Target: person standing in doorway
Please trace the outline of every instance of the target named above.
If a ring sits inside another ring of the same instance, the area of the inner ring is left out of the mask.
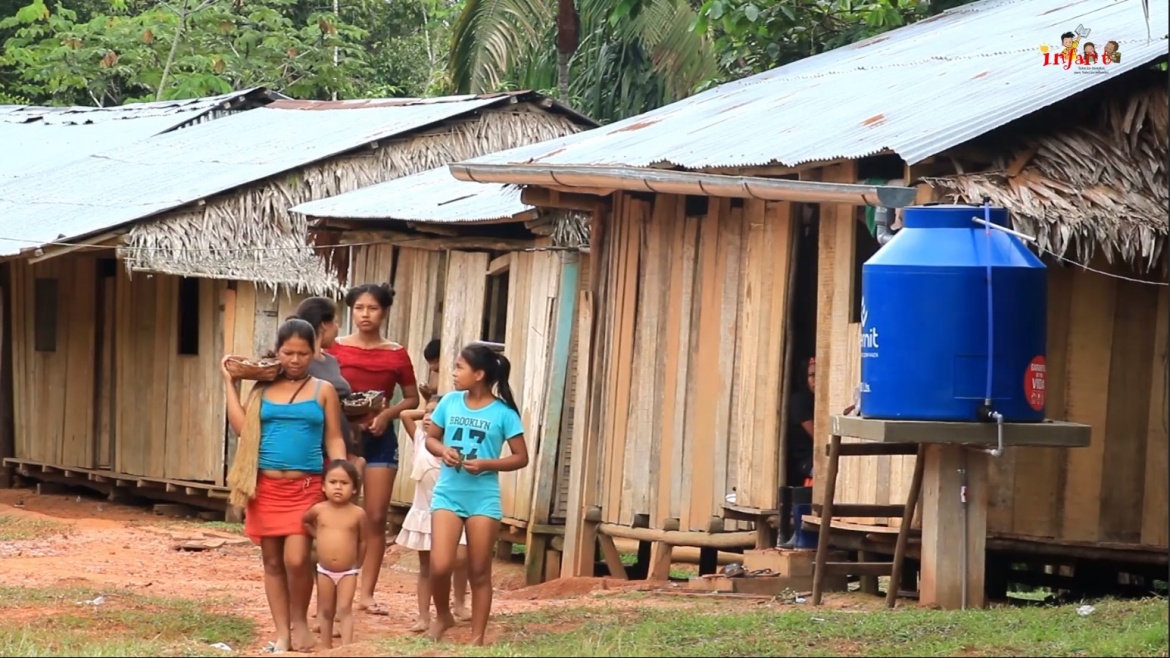
[[[427,382],[419,384],[419,390],[424,402],[428,404],[438,390],[438,374],[439,368],[441,343],[439,339],[433,339],[424,347],[423,354],[424,359],[428,365],[428,373]]]
[[[416,408],[419,403],[419,394],[412,362],[406,349],[381,335],[383,321],[393,302],[394,292],[388,285],[367,284],[351,288],[344,299],[351,310],[354,332],[336,340],[327,351],[338,359],[342,375],[356,392],[376,391],[383,394],[388,406],[354,423],[359,451],[366,461],[363,477],[363,504],[371,525],[368,545],[362,568],[358,609],[375,615],[388,615],[388,609],[374,601],[374,594],[387,544],[386,529],[387,515],[398,467],[399,448],[396,425],[402,411]],[[398,404],[389,405],[397,389],[401,389],[402,399]]]
[[[785,464],[786,486],[780,488],[779,503],[779,514],[780,548],[791,548],[795,545],[796,533],[792,510],[798,493],[806,495],[800,495],[801,503],[808,493],[804,488],[811,486],[814,457],[814,426],[816,363],[815,357],[810,357],[805,363],[805,372],[789,399]]]

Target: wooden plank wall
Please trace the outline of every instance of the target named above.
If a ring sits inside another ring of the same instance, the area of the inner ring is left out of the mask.
[[[212,280],[200,280],[198,356],[178,355],[177,337],[179,277],[136,273],[131,277],[122,270],[117,274],[116,293],[117,322],[115,328],[115,471],[154,478],[222,483],[224,479],[225,410],[219,364],[224,352],[221,303],[226,283]]]
[[[1168,547],[1167,495],[1167,318],[1170,295],[1166,288],[1132,282],[1049,263],[1047,417],[1092,425],[1092,445],[1083,449],[1015,448],[991,463],[988,526],[992,536],[1051,540],[1068,543]],[[904,502],[915,459],[911,456],[852,458],[841,462],[837,495],[840,501],[884,504]],[[849,376],[834,384],[833,398],[843,402],[855,386],[857,325],[849,324]],[[1093,266],[1102,270],[1108,265],[1097,261]],[[825,455],[818,451],[817,459],[823,464]]]
[[[12,279],[13,335],[14,457],[54,465],[94,468],[97,449],[95,438],[97,323],[95,304],[97,297],[96,259],[89,254],[48,260],[34,265],[21,261],[11,263]],[[41,352],[35,350],[36,278],[57,280],[57,297],[49,301],[56,309],[56,350]]]
[[[518,526],[527,523],[531,508],[536,457],[543,437],[543,423],[547,397],[547,386],[555,327],[556,305],[560,285],[561,263],[558,254],[552,251],[512,252],[509,268],[509,289],[504,353],[512,364],[510,384],[520,408],[530,460],[529,468],[499,475],[503,516]],[[547,240],[537,245],[546,246]]]
[[[111,469],[118,472],[161,479],[223,482],[223,402],[218,363],[223,354],[219,300],[222,282],[201,281],[199,307],[199,356],[180,356],[177,343],[178,277],[128,275],[119,265],[111,277],[98,277],[97,257],[81,253],[36,264],[13,263],[13,305],[20,310],[14,333],[14,407],[17,432],[16,456],[53,465]],[[57,351],[35,351],[35,279],[52,277],[58,280]]]
[[[774,506],[777,486],[781,365],[784,345],[788,263],[793,227],[789,204],[710,198],[705,214],[688,216],[683,196],[655,195],[652,202],[618,193],[596,264],[597,296],[597,369],[592,378],[599,402],[590,406],[589,440],[600,442],[601,485],[584,504],[600,506],[604,522],[632,525],[637,515],[648,515],[651,527],[662,528],[668,519],[678,519],[682,530],[708,530],[721,517],[725,496],[735,487],[738,505],[766,509]]]

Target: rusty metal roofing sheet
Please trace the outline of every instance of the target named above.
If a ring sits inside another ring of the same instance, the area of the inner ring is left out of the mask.
[[[494,222],[511,218],[533,210],[534,207],[521,202],[519,187],[500,184],[484,184],[461,181],[453,177],[448,168],[444,166],[335,196],[298,205],[291,210],[315,218],[365,220],[397,220],[430,223],[461,223]]]
[[[92,154],[126,145],[176,128],[243,98],[260,94],[263,90],[253,89],[211,97],[171,101],[137,103],[107,108],[87,107],[55,107],[8,105],[0,106],[0,182],[40,172]]]
[[[650,112],[583,133],[470,159],[467,164],[622,165],[641,167],[664,164],[688,168],[754,166],[776,163],[790,167],[814,161],[862,157],[890,149],[912,164],[1167,54],[1167,0],[1150,1],[1151,40],[1147,36],[1141,0],[983,0],[878,36],[725,85]],[[1088,38],[1101,53],[1106,41],[1118,41],[1123,61],[1079,71],[1043,65],[1042,44],[1059,47],[1060,35],[1081,25],[1090,30]]]
[[[97,234],[360,147],[366,144],[424,127],[500,102],[498,97],[448,103],[345,110],[297,111],[262,107],[149,138],[127,146],[78,159],[44,173],[57,183],[52,185],[33,184],[19,178],[0,184],[0,256],[14,255],[27,248]]]

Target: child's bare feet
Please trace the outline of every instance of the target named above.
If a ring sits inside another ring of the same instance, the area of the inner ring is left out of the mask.
[[[410,629],[411,632],[416,633],[421,633],[429,630],[431,625],[431,621],[426,618],[419,618],[416,622]]]
[[[452,607],[452,614],[456,621],[463,622],[469,621],[471,618],[471,612],[466,607],[460,606]]]
[[[428,636],[431,640],[437,642],[441,640],[446,631],[455,625],[455,619],[450,615],[437,617],[431,624],[429,629]]]
[[[310,623],[310,632],[316,634],[320,633],[320,622],[315,620]],[[335,618],[334,625],[334,629],[332,635],[334,637],[340,637],[339,620]]]

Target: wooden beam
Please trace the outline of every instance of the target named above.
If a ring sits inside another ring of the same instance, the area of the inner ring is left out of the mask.
[[[545,565],[547,536],[534,534],[534,528],[549,521],[557,476],[556,460],[559,452],[566,385],[572,345],[573,324],[575,320],[580,259],[578,253],[566,252],[561,255],[560,289],[558,293],[556,323],[546,391],[545,413],[542,422],[544,430],[537,452],[532,496],[529,515],[526,560],[527,581],[529,585],[539,584],[547,570]]]
[[[486,272],[487,276],[496,276],[508,271],[512,257],[513,256],[509,253],[498,257],[489,262],[488,267]]]
[[[437,238],[390,230],[371,230],[346,233],[341,239],[341,245],[381,243],[433,251],[464,250],[497,251],[521,251],[535,246],[535,241],[526,239],[461,236]]]
[[[27,261],[30,264],[35,264],[84,249],[93,250],[102,247],[115,248],[117,242],[127,231],[122,229],[101,234],[88,239],[69,244],[48,245],[40,247],[31,247],[22,250],[22,254],[33,254]]]
[[[926,446],[923,487],[922,560],[921,569],[920,604],[924,606],[936,605],[947,610],[985,607],[984,583],[988,496],[988,455],[957,445],[930,445]],[[965,505],[960,494],[964,487],[966,499]],[[966,577],[964,602],[964,572]]]
[[[525,204],[542,208],[550,208],[591,212],[595,207],[597,199],[595,197],[577,190],[570,192],[541,187],[525,187],[521,193],[521,201]]]
[[[618,190],[609,187],[569,186],[551,185],[548,189],[566,193],[604,197],[611,195]]]
[[[672,531],[648,528],[634,528],[616,524],[600,523],[599,532],[604,536],[638,540],[639,541],[660,542],[676,546],[692,546],[704,548],[730,549],[735,548],[754,548],[756,544],[756,534],[754,530],[748,531],[713,533],[689,531]]]

